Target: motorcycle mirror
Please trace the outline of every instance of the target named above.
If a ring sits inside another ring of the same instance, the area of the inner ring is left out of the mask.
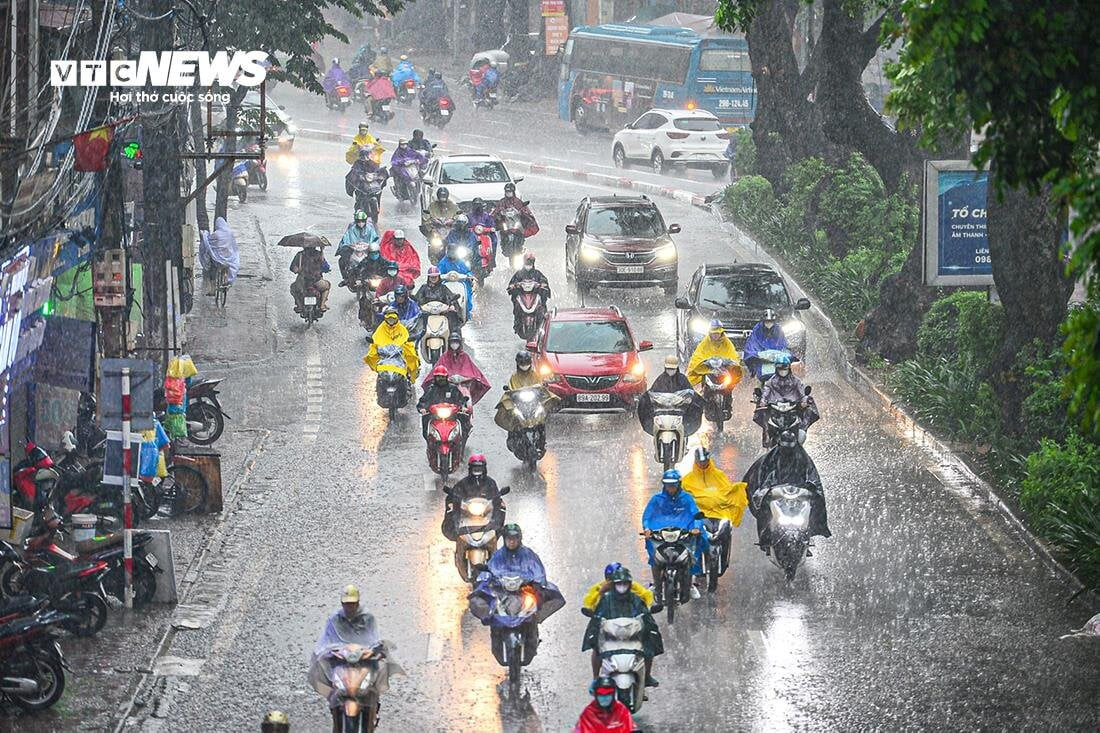
[[[761,388],[757,387],[753,389],[753,395],[756,400],[759,400],[762,396],[762,392]]]
[[[529,352],[536,352],[538,348],[536,341],[528,341],[525,345],[526,350]]]
[[[581,609],[581,613],[585,616],[590,618],[594,616],[594,611],[585,607]]]
[[[530,201],[529,200],[527,201],[523,201],[523,205],[525,206],[529,206],[530,205]]]
[[[681,232],[681,228],[679,224],[673,224],[669,225],[668,230],[668,234],[677,234]]]
[[[452,496],[453,492],[452,488],[445,485],[442,490],[443,494],[447,496]]]
[[[805,389],[805,395],[809,396],[811,394],[812,388],[811,386],[806,386]]]
[[[510,486],[506,486],[502,488],[498,492],[500,496],[503,496],[509,493],[510,493]]]

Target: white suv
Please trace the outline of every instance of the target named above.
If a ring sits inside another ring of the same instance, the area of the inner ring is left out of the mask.
[[[434,199],[436,190],[441,186],[448,189],[451,200],[464,210],[468,209],[473,198],[481,198],[490,205],[504,196],[504,186],[508,183],[519,183],[524,177],[511,177],[502,160],[495,156],[483,154],[461,154],[432,159],[424,176],[421,192],[421,205],[424,210]]]
[[[666,173],[673,166],[710,169],[717,180],[725,177],[729,169],[729,162],[725,155],[730,136],[712,113],[702,110],[681,110],[651,109],[614,135],[612,155],[616,167],[625,168],[633,161],[647,161],[658,174]]]

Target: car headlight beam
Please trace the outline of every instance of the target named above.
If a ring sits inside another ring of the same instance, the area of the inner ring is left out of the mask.
[[[666,263],[675,261],[677,258],[677,252],[675,244],[669,243],[659,248],[656,252],[656,259],[660,262],[664,262]]]
[[[699,316],[695,316],[690,319],[689,324],[689,328],[694,335],[701,338],[708,334],[710,327],[710,322],[706,319]]]
[[[582,244],[579,251],[580,259],[585,262],[590,264],[594,264],[599,262],[601,258],[601,251],[597,248],[591,245],[586,244]]]
[[[794,336],[802,333],[805,329],[805,325],[798,319],[792,319],[781,324],[781,327],[785,335],[788,337]]]

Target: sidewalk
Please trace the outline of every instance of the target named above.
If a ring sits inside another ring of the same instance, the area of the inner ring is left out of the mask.
[[[243,407],[249,380],[234,376],[231,371],[264,361],[273,355],[277,344],[273,318],[268,301],[273,279],[257,218],[239,210],[232,224],[241,250],[241,267],[237,281],[230,290],[224,311],[202,292],[201,272],[196,276],[194,305],[184,328],[185,352],[191,354],[201,374],[226,378],[223,403],[231,417],[223,435],[213,447],[221,453],[223,495],[227,509],[232,508],[232,495],[247,475],[256,456],[262,450],[267,431],[251,426]],[[65,635],[60,642],[73,672],[67,676],[64,696],[52,710],[23,717],[13,707],[0,713],[0,732],[75,731],[112,730],[143,676],[153,672],[149,664],[159,652],[177,607],[159,604],[128,612],[112,597],[107,625],[99,634],[86,640]],[[212,514],[169,519],[158,517],[141,526],[148,529],[170,529],[177,587],[182,600],[197,578],[197,563],[217,531],[225,512],[221,516]]]

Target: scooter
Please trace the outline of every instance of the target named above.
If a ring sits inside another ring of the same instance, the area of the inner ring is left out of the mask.
[[[414,160],[410,160],[398,165],[391,165],[391,171],[394,183],[392,191],[396,199],[402,203],[414,204],[418,201],[421,183],[421,172],[419,164]]]
[[[424,123],[434,125],[441,129],[451,120],[455,108],[453,101],[450,96],[442,96],[437,101],[434,108],[421,102],[421,116]]]
[[[473,261],[471,269],[474,273],[479,287],[483,286],[485,279],[489,277],[495,268],[493,253],[492,239],[490,235],[490,230],[483,225],[478,224],[472,229],[477,239],[477,251],[472,256]]]
[[[453,225],[453,219],[442,220],[437,218],[432,218],[427,226],[429,227],[427,236],[428,246],[428,257],[431,264],[436,265],[444,256],[446,252],[445,240]]]
[[[61,697],[64,691],[66,670],[71,671],[58,642],[60,637],[55,628],[70,621],[67,614],[46,609],[40,601],[27,597],[6,602],[0,610],[3,622],[0,626],[0,698],[11,702],[29,713],[51,708]]]
[[[653,425],[655,460],[663,465],[664,470],[668,470],[680,462],[686,453],[686,445],[684,423],[684,411],[696,396],[693,390],[682,390],[670,393],[654,392],[649,393],[654,409]]]
[[[811,545],[810,526],[813,493],[809,487],[788,484],[764,487],[756,491],[752,499],[758,511],[764,510],[768,511],[767,532],[767,552],[772,563],[783,570],[787,581],[793,581],[798,567]]]
[[[394,118],[395,114],[392,108],[393,98],[377,99],[372,96],[367,95],[365,99],[364,106],[370,120],[385,124]]]
[[[302,305],[299,315],[306,323],[307,329],[325,314],[320,308],[319,303],[320,293],[314,286],[307,286],[303,292]]]
[[[493,502],[487,499],[476,497],[462,500],[455,513],[455,524],[456,540],[454,556],[455,565],[464,582],[475,584],[480,573],[486,569],[489,559],[499,546],[500,536],[493,526],[496,520]],[[510,487],[504,487],[498,492],[502,496],[510,492]],[[444,493],[451,497],[451,489],[444,487]]]
[[[377,401],[378,406],[388,410],[389,418],[392,421],[396,419],[399,409],[405,407],[408,403],[410,388],[410,384],[405,371],[406,365],[402,347],[395,344],[388,344],[378,348],[378,371],[376,383]],[[401,369],[400,373],[391,369],[382,369],[382,365],[395,366]]]
[[[546,452],[545,435],[545,425],[548,413],[544,403],[550,394],[546,388],[540,385],[508,391],[501,398],[496,419],[497,424],[508,430],[507,447],[532,472]],[[506,414],[500,414],[499,410],[506,410]]]
[[[449,337],[450,327],[449,313],[454,311],[453,307],[438,301],[430,301],[421,305],[422,318],[424,322],[423,336],[420,341],[420,352],[423,359],[428,363],[434,365],[443,354]]]
[[[729,566],[731,547],[732,525],[727,518],[719,518],[705,517],[703,521],[709,544],[703,563],[703,570],[708,592],[715,593],[718,583],[718,579],[725,573]]]
[[[209,379],[196,375],[187,389],[188,404],[186,416],[189,441],[199,445],[210,445],[217,441],[223,433],[226,419],[231,419],[222,407],[218,398],[218,387],[223,379]]]
[[[490,627],[492,652],[498,663],[508,669],[508,681],[511,692],[515,695],[519,694],[521,668],[530,664],[537,652],[538,642],[538,629],[539,591],[533,584],[518,576],[504,576],[497,578],[489,577],[481,581],[472,596],[478,596],[488,607],[488,617],[484,619]]]
[[[598,650],[602,661],[600,675],[612,678],[615,682],[618,700],[635,714],[640,711],[645,697],[644,688],[646,678],[645,659],[641,637],[644,626],[642,616],[607,619],[600,619],[600,628],[598,640]]]
[[[373,224],[377,227],[380,210],[380,201],[387,177],[379,170],[365,175],[364,188],[355,190],[355,211],[365,211]]]
[[[348,85],[344,84],[337,84],[330,93],[326,93],[325,98],[327,109],[334,110],[343,113],[350,107],[353,100],[352,91]]]
[[[39,510],[41,504],[47,501],[60,477],[52,459],[44,449],[30,440],[24,446],[25,458],[12,467],[12,482],[15,490],[12,494],[12,502],[18,507],[33,511]]]
[[[442,280],[446,288],[458,297],[458,303],[455,307],[460,326],[465,324],[467,316],[467,295],[466,282],[471,279],[471,275],[465,275],[455,271],[451,271],[442,276]]]
[[[397,100],[403,104],[408,105],[416,98],[419,88],[414,79],[406,79],[405,81],[396,85]]]
[[[380,694],[378,683],[382,675],[383,656],[380,651],[368,649],[355,643],[329,650],[327,657],[331,672],[330,684],[339,704],[341,731],[345,733],[373,733],[376,729],[380,704]]]
[[[520,319],[516,325],[515,332],[520,339],[526,342],[534,339],[539,326],[545,317],[546,311],[546,305],[544,285],[536,280],[523,280],[515,284],[512,294],[513,301],[518,307],[521,313]]]
[[[690,601],[691,570],[696,539],[688,530],[675,527],[667,527],[652,532],[651,540],[654,544],[654,568],[655,578],[659,586],[656,596],[663,599],[668,623],[674,623],[676,606]]]
[[[427,457],[429,466],[433,472],[441,476],[445,486],[448,476],[459,469],[466,438],[462,424],[458,419],[459,406],[440,402],[429,407],[429,420],[427,440]]]
[[[525,240],[525,231],[520,210],[514,207],[507,207],[500,212],[500,222],[498,226],[502,254],[507,258],[512,269],[518,270],[522,264]],[[524,202],[525,206],[530,202]]]
[[[702,363],[708,370],[703,379],[704,416],[714,425],[717,432],[722,432],[725,422],[732,418],[732,391],[739,381],[740,375],[735,376],[734,371],[739,369],[736,362],[730,359],[715,356],[707,359]]]

